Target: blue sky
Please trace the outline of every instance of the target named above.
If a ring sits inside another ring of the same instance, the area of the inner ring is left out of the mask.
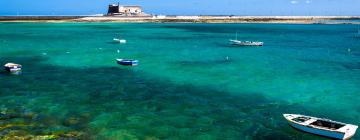
[[[107,13],[107,4],[120,2],[121,4],[128,5],[142,5],[146,13],[173,15],[360,15],[360,0],[123,0],[119,1],[113,0],[0,0],[0,15],[81,15]]]

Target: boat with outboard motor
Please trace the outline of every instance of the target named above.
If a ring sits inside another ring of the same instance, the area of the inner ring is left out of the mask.
[[[351,138],[351,137],[355,135],[358,126],[355,125],[338,122],[327,119],[308,116],[296,114],[282,114],[291,126],[302,131],[318,135],[325,136],[331,138],[346,140]]]

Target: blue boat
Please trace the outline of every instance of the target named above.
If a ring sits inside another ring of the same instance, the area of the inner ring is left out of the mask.
[[[137,66],[139,62],[138,60],[126,59],[116,59],[117,63],[121,65],[128,66]]]
[[[355,135],[358,126],[350,124],[347,124],[330,120],[328,119],[319,118],[308,116],[301,115],[297,114],[283,114],[283,115],[287,120],[290,125],[295,128],[302,131],[314,134],[331,138],[339,139],[344,140],[350,139],[351,137]]]

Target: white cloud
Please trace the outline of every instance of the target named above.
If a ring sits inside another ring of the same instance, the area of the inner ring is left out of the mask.
[[[312,2],[310,0],[306,0],[305,2],[306,4],[310,4]]]
[[[291,4],[298,4],[299,2],[295,0],[290,1]]]

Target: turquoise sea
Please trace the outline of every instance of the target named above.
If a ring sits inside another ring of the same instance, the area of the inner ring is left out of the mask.
[[[57,139],[152,140],[160,139],[177,140],[213,140],[217,139],[236,140],[321,140],[325,138],[301,132],[290,127],[282,116],[283,113],[302,114],[326,118],[358,125],[360,124],[360,38],[356,36],[358,25],[313,25],[291,24],[192,24],[170,23],[0,23],[0,65],[10,62],[23,64],[22,75],[11,75],[0,69],[0,139],[30,138]],[[234,38],[237,31],[239,40],[264,41],[264,47],[232,47],[227,40]],[[127,58],[141,60],[138,67],[126,67],[116,64],[115,58]],[[122,38],[127,40],[126,44],[113,43],[113,38]],[[353,138],[360,139],[360,132]]]

